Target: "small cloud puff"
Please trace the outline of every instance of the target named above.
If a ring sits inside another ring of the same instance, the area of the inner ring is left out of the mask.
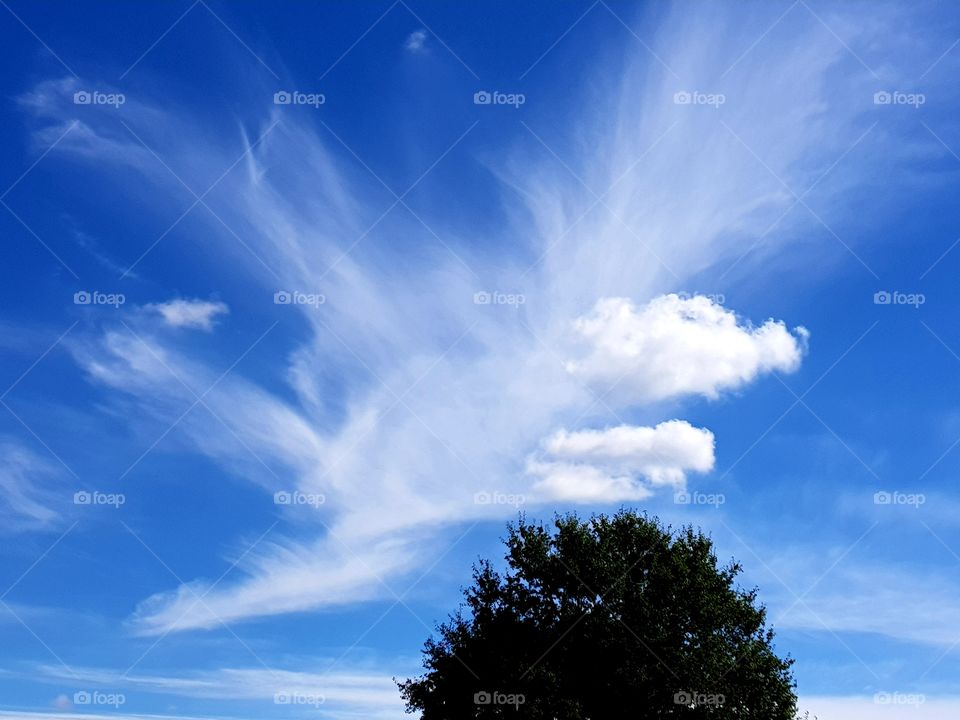
[[[404,44],[404,47],[407,51],[415,54],[424,52],[427,38],[427,32],[423,29],[418,29],[411,33],[407,38]]]
[[[147,306],[162,315],[164,322],[168,325],[178,328],[192,328],[208,331],[212,330],[216,316],[230,312],[226,303],[197,300],[176,299],[165,303],[154,304]]]

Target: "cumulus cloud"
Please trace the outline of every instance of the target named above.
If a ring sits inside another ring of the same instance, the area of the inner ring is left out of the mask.
[[[683,486],[688,471],[707,472],[714,467],[714,435],[707,429],[693,427],[686,421],[670,420],[651,427],[623,425],[603,430],[559,431],[545,441],[544,451],[549,460],[530,462],[528,472],[541,477],[533,489],[545,498],[581,502],[609,502],[644,499],[652,494],[651,488],[664,485]]]
[[[600,300],[590,313],[577,319],[574,326],[584,352],[582,357],[568,362],[567,369],[585,381],[627,393],[635,402],[650,402],[691,394],[714,398],[722,391],[741,387],[761,374],[776,371],[791,372],[799,367],[808,335],[804,328],[798,327],[791,333],[782,322],[768,320],[757,328],[740,322],[735,313],[704,296],[682,297],[668,293],[639,308],[628,298],[608,298]]]
[[[538,499],[545,500],[567,501],[581,503],[611,503],[621,501],[639,501],[649,498],[653,493],[649,488],[637,482],[630,476],[612,476],[607,470],[592,465],[560,462],[530,462],[527,467],[528,472],[541,478],[534,484],[533,489]]]
[[[177,299],[162,303],[149,305],[149,308],[159,313],[167,325],[178,328],[192,328],[208,331],[212,329],[217,316],[229,313],[229,308],[225,303],[193,299]]]

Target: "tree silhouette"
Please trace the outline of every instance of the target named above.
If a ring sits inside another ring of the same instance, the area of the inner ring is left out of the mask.
[[[742,567],[735,562],[720,567],[710,539],[689,526],[676,532],[645,516],[624,509],[612,517],[598,515],[585,522],[573,514],[556,518],[552,531],[523,519],[507,528],[506,548],[507,572],[499,573],[487,560],[474,567],[473,585],[465,590],[465,604],[424,644],[424,675],[398,683],[409,712],[421,712],[423,720],[462,720],[466,718],[504,718],[558,720],[599,720],[631,718],[725,718],[749,720],[791,720],[797,715],[791,659],[778,658],[756,591],[734,586]]]

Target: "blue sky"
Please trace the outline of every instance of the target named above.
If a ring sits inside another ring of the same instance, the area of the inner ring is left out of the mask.
[[[960,458],[957,181],[960,164],[957,87],[960,20],[950,3],[561,3],[284,3],[1,3],[2,86],[0,324],[0,514],[0,713],[12,717],[403,717],[392,679],[417,673],[422,640],[455,606],[476,557],[499,557],[504,524],[522,511],[532,518],[634,507],[709,531],[722,558],[737,557],[768,607],[780,651],[794,655],[801,705],[826,718],[953,718],[960,709],[960,501],[954,489]]]

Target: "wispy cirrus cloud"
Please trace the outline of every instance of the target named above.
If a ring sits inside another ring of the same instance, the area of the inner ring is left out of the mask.
[[[955,697],[933,696],[907,690],[887,689],[870,695],[852,696],[839,696],[801,697],[800,706],[804,711],[809,711],[811,716],[825,719],[838,718],[845,720],[899,720],[904,717],[909,717],[915,720],[938,720],[949,717],[955,717],[960,711],[960,699]]]
[[[220,266],[250,278],[246,301],[299,322],[299,337],[267,367],[237,368],[221,380],[204,358],[128,319],[142,337],[108,326],[71,344],[75,359],[93,382],[139,404],[145,417],[175,422],[196,387],[220,422],[186,415],[173,433],[230,470],[264,487],[264,502],[290,485],[328,499],[315,517],[270,537],[239,562],[239,578],[215,585],[201,578],[143,600],[133,619],[138,631],[155,634],[369,599],[386,593],[384,585],[428,560],[428,540],[459,522],[504,517],[511,509],[472,502],[477,490],[530,491],[538,481],[553,499],[601,502],[644,498],[656,484],[680,485],[687,471],[708,472],[714,460],[710,430],[670,424],[609,430],[622,412],[662,419],[666,402],[690,395],[716,398],[769,372],[791,372],[801,363],[806,333],[773,319],[756,326],[706,298],[668,295],[743,255],[795,202],[782,183],[805,188],[859,136],[855,112],[838,107],[827,130],[818,118],[847,88],[834,86],[830,72],[843,50],[814,23],[794,26],[796,52],[788,56],[759,44],[749,71],[722,78],[728,100],[722,110],[673,103],[684,82],[707,88],[721,81],[716,67],[736,61],[730,7],[667,20],[655,46],[672,72],[651,76],[646,62],[626,63],[622,85],[584,112],[579,143],[538,135],[492,168],[523,204],[497,237],[478,239],[440,207],[424,213],[426,223],[456,228],[442,239],[423,228],[417,254],[397,252],[390,240],[411,227],[395,219],[378,220],[381,186],[356,180],[337,144],[303,118],[273,106],[241,124],[256,129],[231,148],[186,108],[141,98],[124,104],[125,130],[95,107],[80,118],[69,100],[75,81],[40,84],[24,101],[39,123],[36,136],[46,139],[76,122],[55,153],[94,161],[96,171],[135,180],[159,191],[218,184],[205,201]],[[558,455],[539,479],[526,474],[524,462],[560,426],[567,433],[546,442]],[[325,295],[323,306],[271,305],[278,288]],[[521,306],[475,305],[474,294],[491,287],[525,296]],[[213,317],[180,310],[176,322],[213,330]],[[784,244],[784,232],[764,242],[768,257]],[[141,274],[161,245],[133,262]],[[293,395],[267,388],[286,380]],[[244,228],[242,243],[222,226]],[[359,255],[357,237],[376,249]],[[170,380],[171,369],[187,386]]]
[[[958,585],[952,578],[936,573],[915,569],[904,563],[877,563],[862,558],[858,561],[853,559],[829,571],[829,582],[813,589],[798,602],[790,595],[783,597],[781,614],[773,614],[779,627],[814,632],[824,631],[872,634],[906,642],[941,647],[948,650],[954,648],[957,638],[955,633],[943,629],[956,627],[960,621],[960,605],[957,601]],[[804,587],[798,582],[794,581],[794,587]],[[798,564],[810,564],[802,559]]]
[[[0,455],[3,459],[3,465],[0,469],[0,514],[4,518],[3,530],[7,532],[48,528],[55,525],[62,517],[61,511],[56,508],[61,507],[68,494],[65,487],[59,495],[51,489],[52,482],[60,473],[60,469],[24,446],[17,440],[0,436]]]
[[[339,667],[329,660],[325,663],[329,670],[290,670],[266,667],[246,668],[238,667],[164,674],[125,673],[105,668],[74,666],[68,671],[61,666],[40,665],[33,668],[33,676],[53,684],[67,684],[90,691],[101,689],[134,697],[146,694],[174,699],[220,700],[228,711],[232,702],[257,701],[274,713],[284,710],[285,706],[306,707],[322,717],[360,716],[378,718],[397,718],[403,715],[403,705],[392,679],[392,675],[410,672],[407,663],[396,663],[391,667]],[[85,709],[70,703],[72,711]],[[41,717],[40,713],[28,713],[27,717]],[[135,715],[135,717],[159,717],[150,715]]]

